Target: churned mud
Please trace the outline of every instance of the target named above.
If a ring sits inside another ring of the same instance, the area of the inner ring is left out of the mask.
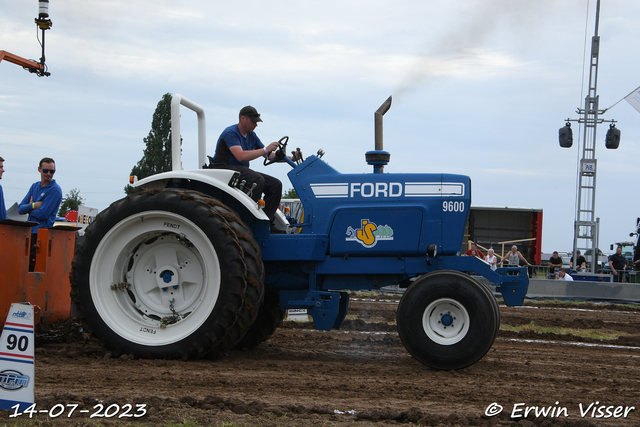
[[[0,411],[0,424],[41,425],[160,425],[179,423],[207,426],[233,422],[238,426],[396,426],[401,425],[446,426],[596,426],[640,425],[640,307],[585,304],[549,304],[533,303],[517,308],[500,307],[503,327],[529,325],[521,331],[502,329],[491,351],[477,364],[459,371],[434,371],[420,364],[405,351],[395,330],[396,295],[353,297],[348,317],[341,329],[328,332],[314,331],[310,323],[286,321],[270,340],[250,351],[230,351],[220,359],[191,361],[137,360],[127,357],[114,358],[93,339],[82,334],[74,318],[53,328],[40,327],[36,338],[36,409],[51,411],[30,415],[26,413],[12,419],[12,411]],[[621,337],[611,340],[577,336],[572,331],[593,331]],[[533,326],[563,328],[563,333],[536,332]]]

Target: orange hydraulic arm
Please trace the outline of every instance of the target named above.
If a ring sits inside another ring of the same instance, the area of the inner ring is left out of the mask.
[[[3,50],[0,50],[0,62],[4,59],[20,66],[32,73],[36,73],[39,77],[51,75],[46,71],[45,58],[45,31],[50,29],[52,25],[48,12],[49,0],[38,0],[39,4],[39,12],[38,16],[34,21],[42,33],[42,39],[41,43],[42,51],[42,57],[40,58],[40,62],[35,62]]]
[[[0,63],[3,59],[9,62],[16,64],[34,73],[36,70],[43,71],[45,70],[42,64],[24,58],[6,51],[0,49]]]

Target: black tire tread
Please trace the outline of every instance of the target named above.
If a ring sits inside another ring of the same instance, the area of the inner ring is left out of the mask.
[[[132,354],[136,357],[146,358],[187,359],[200,358],[221,344],[235,323],[243,307],[246,288],[246,269],[243,250],[234,231],[225,218],[224,205],[201,193],[182,189],[156,189],[133,193],[127,197],[111,204],[109,208],[101,212],[87,229],[84,237],[76,247],[70,275],[71,285],[71,296],[87,331],[97,337],[102,345],[111,351],[113,355]],[[220,298],[214,309],[218,315],[211,315],[199,329],[190,336],[176,343],[156,347],[136,345],[121,338],[105,324],[99,316],[92,302],[89,280],[89,272],[93,255],[102,237],[121,220],[134,213],[140,212],[147,204],[152,205],[154,210],[165,210],[179,213],[192,220],[204,221],[216,234],[216,249],[220,256],[228,258],[224,261],[226,274]]]
[[[246,268],[246,275],[245,279],[247,284],[243,308],[238,315],[238,319],[225,338],[224,342],[219,350],[223,350],[233,348],[242,338],[247,332],[258,316],[259,310],[264,298],[264,278],[265,274],[262,260],[261,251],[255,240],[251,231],[239,218],[235,212],[231,211],[224,214],[228,223],[234,231],[243,250]]]
[[[398,306],[397,317],[398,332],[402,342],[415,359],[432,368],[441,370],[462,369],[480,360],[492,346],[499,328],[499,311],[495,299],[482,284],[468,275],[457,271],[439,270],[421,277],[417,280],[405,291]],[[424,331],[422,325],[422,316],[429,303],[444,297],[454,299],[464,306],[470,317],[470,328],[463,340],[451,345],[440,345],[430,340]]]
[[[275,291],[266,291],[263,303],[260,307],[256,321],[253,323],[247,332],[234,348],[240,350],[249,350],[254,348],[266,341],[273,335],[284,319],[285,315],[285,310],[280,309],[279,304],[279,293]]]

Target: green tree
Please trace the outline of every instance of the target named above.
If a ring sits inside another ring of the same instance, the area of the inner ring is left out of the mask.
[[[74,210],[78,210],[79,206],[82,206],[83,198],[79,196],[79,190],[74,188],[64,197],[61,203],[58,213],[58,217],[64,217],[69,211]]]
[[[283,199],[297,199],[299,198],[297,193],[295,189],[293,188],[291,188],[283,193],[282,198]]]
[[[143,139],[146,147],[143,151],[143,157],[132,169],[130,175],[134,175],[141,179],[158,173],[170,171],[172,167],[171,121],[171,106],[172,94],[166,93],[158,103],[152,119],[151,129],[147,137]],[[130,194],[134,189],[132,185],[127,185],[124,190],[126,194]]]

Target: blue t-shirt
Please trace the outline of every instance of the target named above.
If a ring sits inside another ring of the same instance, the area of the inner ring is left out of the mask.
[[[38,228],[47,228],[52,227],[55,221],[58,210],[62,200],[62,190],[55,180],[54,180],[43,188],[40,181],[34,183],[25,197],[20,204],[18,210],[19,214],[29,214],[28,221],[38,222],[40,225],[32,227],[32,233],[37,233]],[[32,210],[31,204],[39,201],[43,202],[39,209]]]
[[[6,208],[4,200],[3,190],[1,184],[0,186],[0,221],[1,221],[7,218]]]
[[[247,137],[243,137],[239,129],[237,124],[228,127],[224,130],[217,141],[216,150],[212,163],[215,165],[227,165],[244,166],[249,167],[249,161],[241,162],[234,157],[229,148],[233,146],[241,146],[243,151],[254,150],[260,148],[264,148],[264,146],[258,137],[255,132],[248,132]]]

